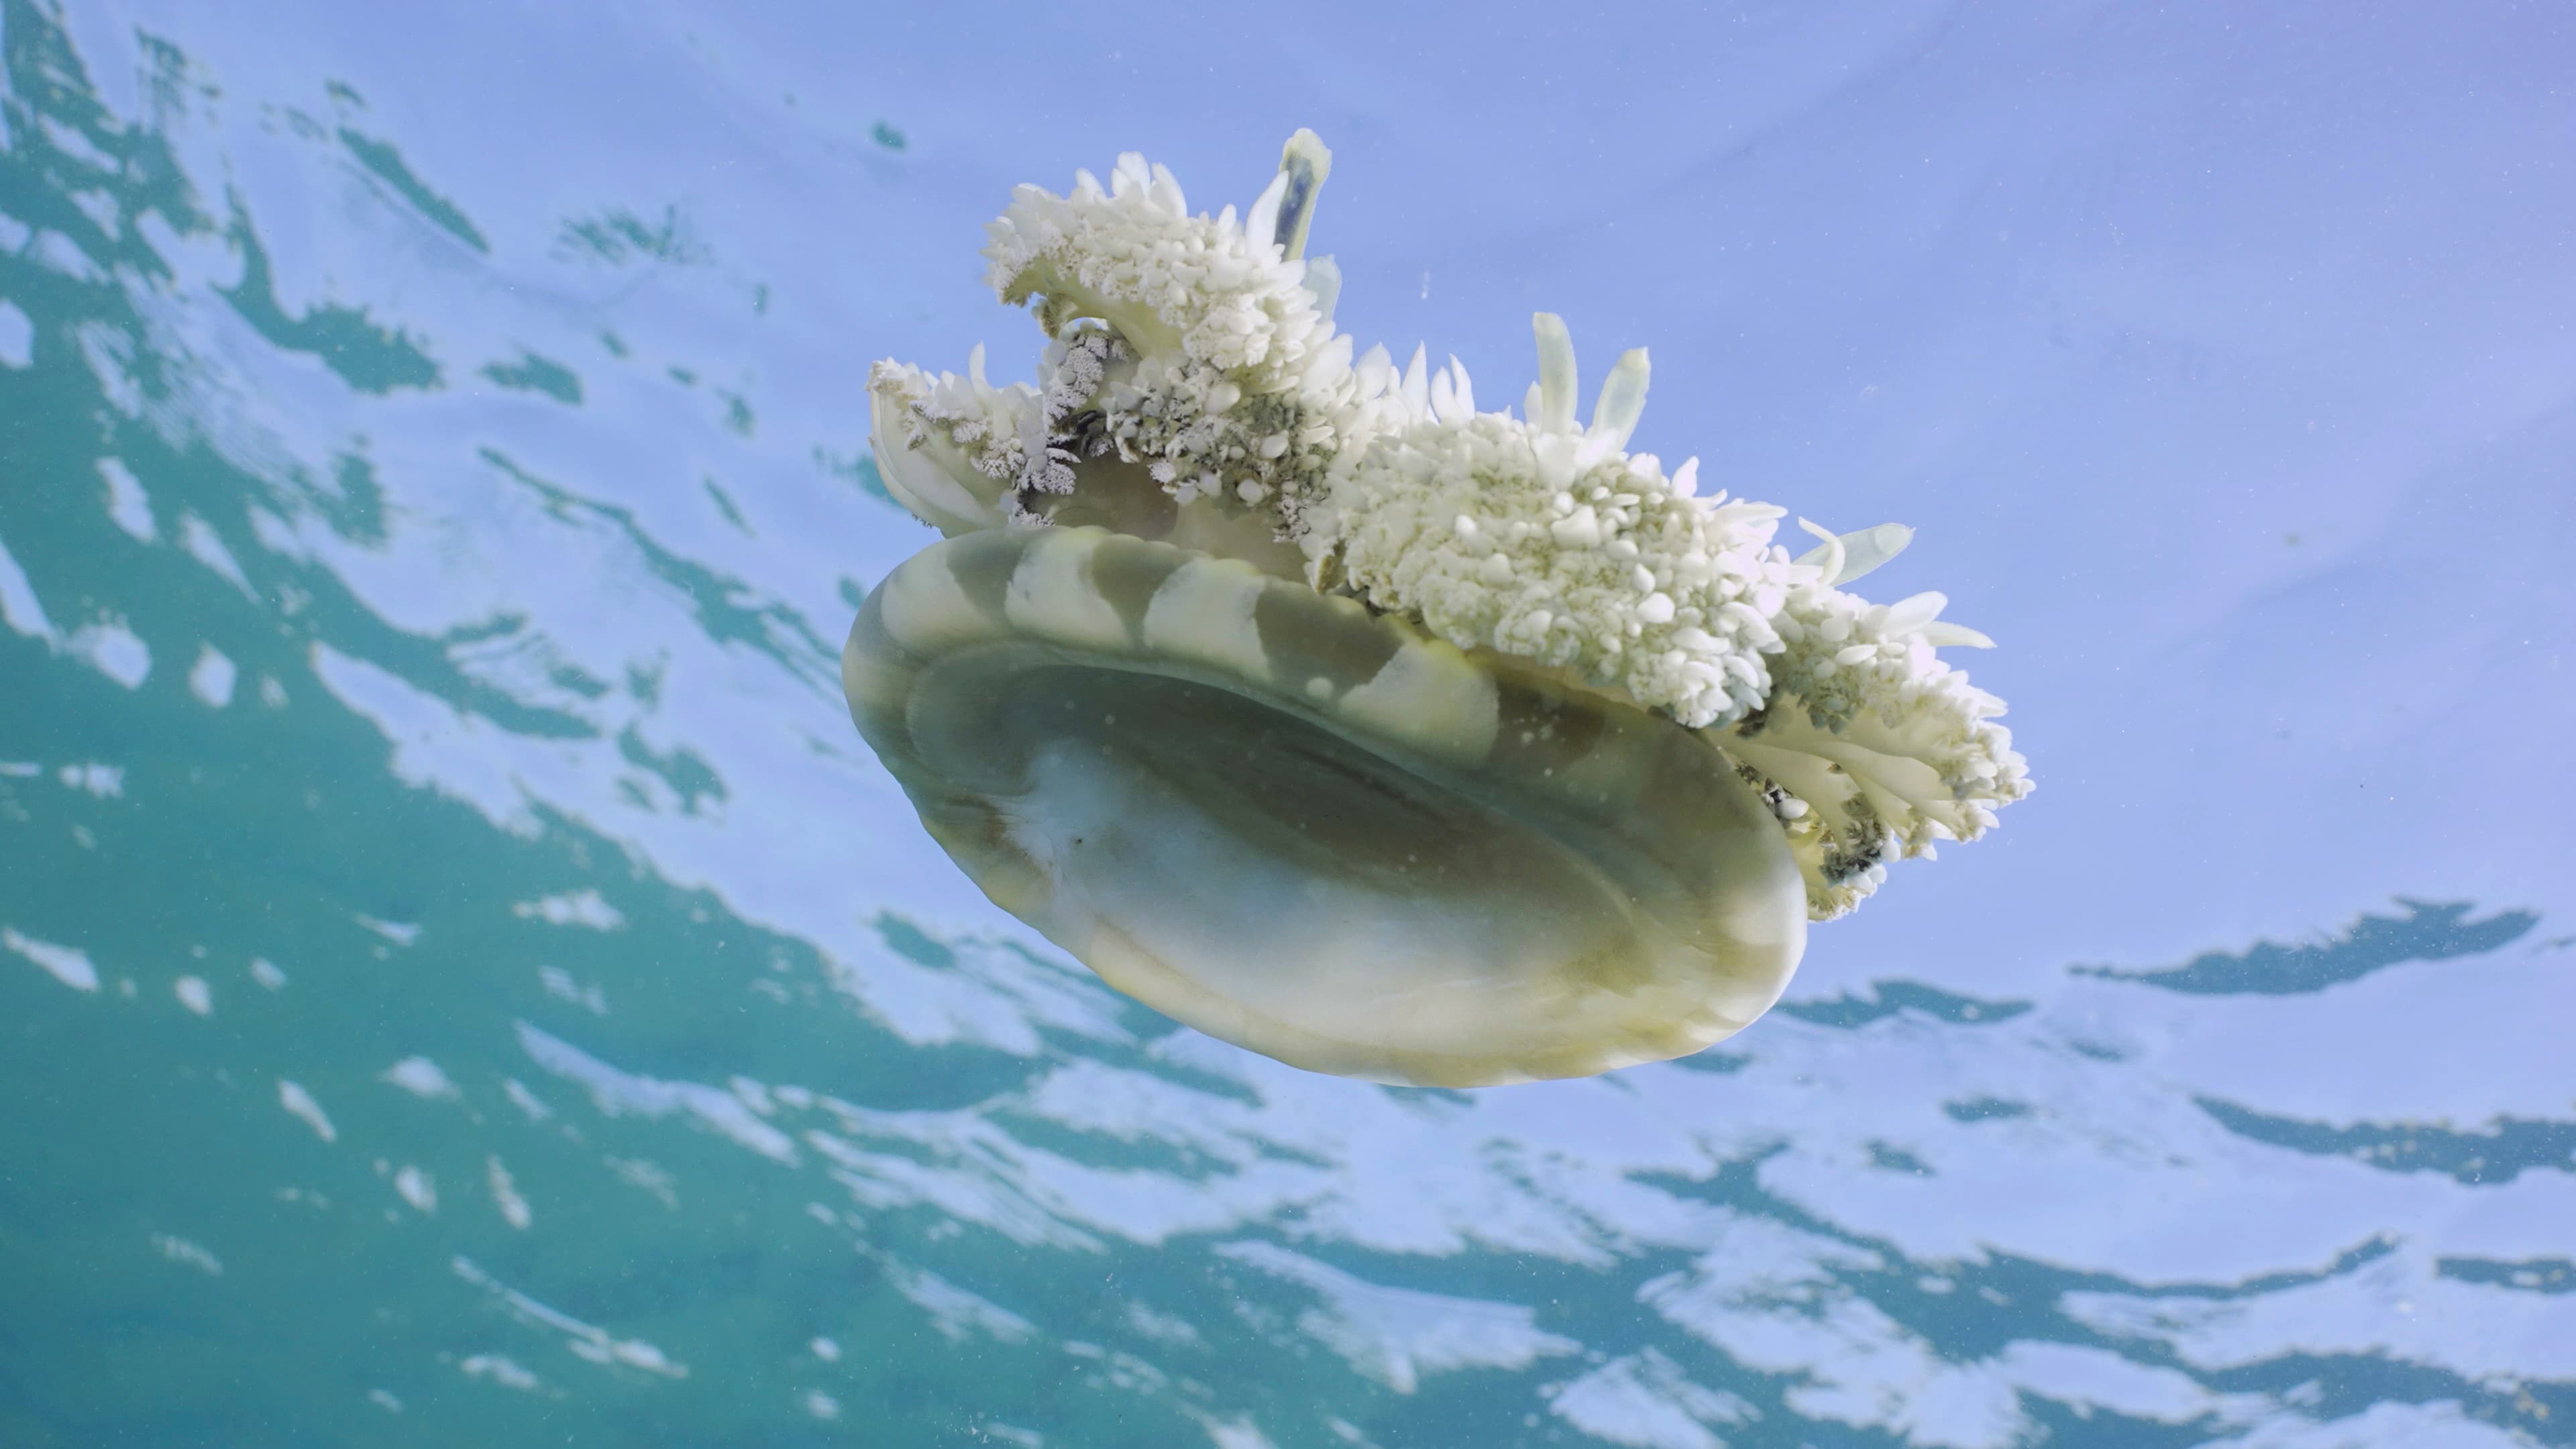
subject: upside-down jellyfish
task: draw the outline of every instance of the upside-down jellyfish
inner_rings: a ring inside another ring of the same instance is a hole
[[[1330,154],[1302,131],[1251,208],[1193,215],[1171,173],[1129,153],[1104,187],[1082,172],[1069,196],[1021,186],[983,250],[996,293],[1033,311],[1047,339],[1035,385],[990,386],[978,348],[964,377],[883,361],[871,373],[872,447],[888,491],[946,537],[893,570],[863,605],[843,655],[852,717],[940,844],[988,896],[1126,993],[1193,1028],[1307,1069],[1385,1081],[1460,1086],[1586,1074],[1691,1053],[1746,1027],[1777,999],[1800,959],[1809,922],[1844,914],[1884,880],[1884,862],[1978,836],[2030,788],[1995,699],[1935,653],[1991,641],[1940,619],[1941,594],[1873,605],[1844,589],[1911,540],[1896,524],[1832,535],[1798,558],[1773,541],[1782,508],[1697,492],[1697,467],[1626,452],[1650,378],[1642,348],[1619,358],[1581,424],[1574,349],[1559,318],[1537,315],[1538,374],[1519,413],[1478,411],[1467,370],[1355,348],[1332,324],[1339,272],[1302,252]]]

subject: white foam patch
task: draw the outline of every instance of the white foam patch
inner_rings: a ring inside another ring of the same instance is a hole
[[[2359,1413],[2327,1421],[2314,1421],[2284,1416],[2241,1436],[2209,1441],[2212,1449],[2373,1449],[2377,1446],[2402,1446],[2406,1449],[2527,1449],[2535,1441],[2515,1431],[2470,1418],[2458,1402],[2446,1400],[2427,1404],[2381,1402]]]
[[[356,923],[398,946],[409,947],[417,941],[422,929],[418,924],[383,920],[359,913],[354,918]]]
[[[1213,1449],[1276,1449],[1273,1443],[1249,1417],[1226,1420],[1202,1419],[1202,1426],[1207,1432]]]
[[[413,1056],[399,1061],[380,1075],[380,1080],[427,1100],[455,1099],[459,1091],[446,1073],[432,1060],[424,1056]]]
[[[890,1268],[901,1295],[931,1315],[934,1328],[953,1342],[964,1342],[978,1335],[1004,1342],[1019,1342],[1034,1335],[1037,1327],[1027,1319],[927,1270],[904,1268],[898,1265]]]
[[[777,1115],[778,1103],[764,1084],[753,1078],[738,1074],[728,1077],[727,1087],[748,1109],[765,1118]]]
[[[786,1133],[762,1120],[731,1092],[695,1083],[667,1081],[626,1073],[523,1021],[516,1026],[521,1047],[543,1068],[588,1090],[597,1109],[604,1114],[659,1117],[683,1111],[733,1141],[771,1160],[792,1165],[800,1159],[795,1143]]]
[[[99,798],[119,798],[123,795],[124,770],[120,767],[93,762],[81,765],[63,766],[58,773],[58,778],[66,787],[83,791]]]
[[[68,199],[100,232],[112,234],[118,230],[122,209],[117,198],[104,189],[85,189],[70,193]]]
[[[1180,1345],[1193,1345],[1201,1342],[1201,1335],[1194,1325],[1177,1316],[1160,1312],[1141,1302],[1130,1302],[1126,1315],[1129,1324],[1150,1339]]]
[[[840,1118],[849,1137],[817,1129],[804,1133],[804,1141],[836,1165],[831,1174],[863,1209],[877,1213],[908,1206],[925,1206],[960,1222],[978,1224],[1023,1245],[1099,1252],[1103,1242],[1089,1228],[1150,1243],[1162,1240],[1175,1218],[1200,1226],[1233,1223],[1241,1212],[1238,1193],[1222,1180],[1209,1183],[1210,1197],[1192,1202],[1193,1194],[1154,1190],[1160,1175],[1105,1173],[1028,1148],[973,1111],[899,1113],[868,1110],[827,1096],[823,1104]],[[1106,1207],[1113,1200],[1135,1211],[1129,1219]],[[1097,1201],[1103,1212],[1086,1211]]]
[[[139,688],[149,674],[151,666],[150,652],[144,641],[120,620],[109,620],[82,626],[65,643],[68,650],[113,681],[130,690]]]
[[[105,487],[105,505],[109,518],[118,528],[139,541],[150,543],[157,539],[157,524],[147,491],[125,463],[114,456],[98,460],[97,470]]]
[[[1314,1289],[1321,1301],[1298,1319],[1300,1328],[1348,1361],[1354,1370],[1404,1395],[1414,1392],[1422,1378],[1434,1373],[1479,1368],[1523,1369],[1541,1358],[1578,1352],[1580,1343],[1535,1327],[1535,1310],[1524,1305],[1465,1298],[1374,1284],[1307,1257],[1265,1242],[1238,1242],[1216,1246],[1219,1255]]]
[[[1549,1399],[1554,1414],[1593,1438],[1640,1449],[1724,1449],[1728,1441],[1709,1427],[1740,1424],[1750,1417],[1749,1406],[1736,1396],[1694,1383],[1673,1361],[1654,1349],[1615,1359],[1559,1388]]]
[[[459,1362],[459,1369],[469,1378],[488,1380],[500,1386],[525,1392],[535,1392],[543,1386],[537,1374],[502,1354],[482,1353],[469,1356]]]
[[[27,937],[11,928],[0,928],[0,945],[20,955],[64,984],[82,992],[96,992],[100,986],[98,972],[88,956],[80,950]]]
[[[523,1231],[530,1227],[533,1217],[531,1206],[517,1188],[514,1179],[500,1158],[495,1155],[487,1158],[487,1183],[497,1211],[511,1228]]]
[[[0,297],[0,367],[23,370],[32,363],[33,321],[14,302]]]
[[[433,1214],[437,1211],[438,1198],[433,1176],[417,1166],[406,1164],[396,1172],[393,1181],[396,1192],[412,1207],[423,1214]]]
[[[523,1322],[564,1334],[567,1348],[585,1360],[602,1365],[626,1365],[674,1379],[688,1377],[688,1367],[670,1360],[657,1346],[640,1339],[619,1339],[606,1329],[566,1314],[502,1282],[462,1255],[451,1258],[451,1269],[458,1277],[488,1293],[506,1311]]]
[[[677,1210],[676,1176],[658,1164],[645,1159],[609,1157],[603,1161],[618,1179],[653,1196],[667,1208]]]
[[[154,1233],[150,1240],[154,1249],[169,1261],[193,1268],[210,1276],[221,1276],[225,1269],[215,1253],[188,1239],[167,1233]]]
[[[78,165],[79,169],[96,175],[115,176],[123,169],[117,159],[101,149],[73,124],[45,115],[39,117],[38,122],[50,146]],[[101,88],[107,95],[133,84],[131,77],[120,77]],[[130,114],[134,111],[130,98],[125,110]]]
[[[75,323],[71,335],[108,405],[127,418],[141,419],[147,416],[147,409],[167,415],[172,409],[147,395],[137,381],[133,341],[124,331],[99,318]],[[35,248],[40,255],[49,250],[77,257],[78,252],[54,232],[40,233]]]
[[[58,638],[27,577],[4,545],[0,545],[0,622],[18,634],[56,645]]]
[[[2144,1295],[2091,1291],[2066,1294],[2063,1307],[2076,1320],[2109,1333],[2144,1336],[2171,1345],[2184,1364],[2221,1372],[2296,1352],[2321,1358],[2378,1356],[2413,1364],[2438,1366],[2471,1381],[2576,1379],[2576,1295],[2499,1291],[2444,1274],[2437,1260],[2420,1253],[2389,1253],[2355,1269],[2259,1295]],[[2524,1198],[2528,1213],[2552,1213],[2558,1222],[2576,1221],[2576,1187],[2564,1186],[2565,1174],[2534,1170],[2487,1194],[2490,1203]],[[2540,1191],[2516,1193],[2527,1182]]]
[[[915,1046],[973,1042],[1028,1059],[1048,1053],[1047,1029],[1110,1043],[1132,1039],[1121,1022],[1123,1001],[1086,972],[1022,954],[991,938],[944,939],[938,943],[950,959],[933,965],[893,951],[874,935],[850,958],[826,956],[825,967],[829,984],[861,1005],[873,1019]]]
[[[554,1114],[554,1110],[521,1082],[513,1078],[504,1081],[504,1092],[511,1102],[532,1122],[541,1122],[550,1119]]]
[[[282,1108],[308,1125],[324,1143],[336,1143],[338,1132],[318,1102],[306,1088],[291,1080],[281,1079],[278,1084],[278,1098]]]
[[[238,562],[213,528],[192,512],[184,516],[182,522],[182,545],[191,556],[227,580],[247,599],[254,603],[262,602]]]
[[[608,1008],[604,992],[595,985],[584,985],[560,966],[546,965],[539,968],[540,983],[548,995],[586,1009],[596,1015],[606,1015]]]
[[[273,510],[253,505],[247,512],[254,537],[270,553],[281,558],[298,562],[312,562],[315,555],[305,535]]]
[[[232,700],[237,676],[236,668],[229,658],[209,644],[201,646],[200,655],[188,674],[191,692],[202,702],[212,708],[226,708]]]
[[[2136,1363],[2102,1347],[2023,1339],[2009,1345],[1994,1360],[2003,1376],[2029,1394],[2078,1407],[2084,1412],[2106,1412],[2181,1426],[2211,1413],[2239,1421],[2251,1420],[2267,1408],[2261,1395],[2215,1396],[2184,1372],[2168,1367]]]
[[[568,774],[578,772],[578,750],[522,740],[474,715],[468,714],[376,665],[316,643],[311,653],[315,675],[342,703],[375,722],[395,746],[390,766],[394,776],[417,788],[427,788],[471,806],[495,826],[515,835],[531,838],[540,829],[523,787],[528,756],[551,757],[555,770]]]
[[[547,896],[535,900],[514,903],[513,914],[523,919],[534,918],[558,926],[580,926],[603,931],[616,929],[624,925],[624,918],[596,890],[586,888],[575,892]]]
[[[1785,1393],[1794,1408],[1807,1417],[1892,1429],[1916,1443],[1960,1449],[1988,1449],[2014,1443],[2025,1427],[2010,1387],[1982,1366],[1954,1367],[1917,1334],[1894,1321],[1875,1303],[1848,1286],[1843,1272],[1884,1266],[1878,1254],[1769,1219],[1723,1209],[1712,1223],[1715,1241],[1690,1269],[1652,1280],[1639,1291],[1641,1301],[1752,1370],[1804,1378]]]

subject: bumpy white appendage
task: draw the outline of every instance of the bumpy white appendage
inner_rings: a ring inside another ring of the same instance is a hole
[[[1770,661],[1776,689],[1767,709],[1717,738],[1773,798],[1808,886],[1811,916],[1821,921],[1848,912],[1884,879],[1884,859],[1932,855],[1937,840],[1974,840],[1995,823],[1995,809],[2029,794],[2031,784],[2007,729],[1993,722],[2005,706],[1935,655],[1936,645],[1987,643],[1983,635],[1936,620],[1946,600],[1937,593],[1919,594],[1891,605],[1875,605],[1833,586],[1828,578],[1852,576],[1845,552],[1837,546],[1833,572],[1791,590],[1775,623],[1787,647]]]
[[[1330,317],[1341,279],[1329,256],[1303,260],[1302,251],[1331,155],[1311,132],[1300,131],[1285,148],[1280,171],[1240,220],[1231,206],[1212,217],[1192,214],[1171,174],[1131,153],[1122,157],[1106,191],[1086,172],[1065,197],[1023,185],[1008,211],[989,228],[989,279],[1006,302],[1035,302],[1040,323],[1059,344],[1101,325],[1119,337],[1123,359],[1074,407],[1056,406],[1062,379],[1049,377],[1047,432],[1029,446],[1074,460],[1107,455],[1141,467],[1183,510],[1202,509],[1291,538],[1333,460],[1364,444],[1391,408],[1355,373],[1351,340],[1334,333]]]
[[[1232,374],[1249,391],[1294,385],[1331,335],[1315,293],[1304,285],[1306,263],[1286,256],[1275,234],[1292,173],[1282,170],[1246,225],[1229,206],[1215,218],[1191,215],[1170,172],[1130,152],[1120,158],[1106,193],[1086,171],[1066,197],[1023,184],[1005,214],[988,227],[988,279],[1003,300],[1014,305],[1042,296],[1042,320],[1052,336],[1079,317],[1103,320],[1144,358],[1199,363]],[[1294,221],[1299,246],[1322,170],[1291,150],[1309,187]]]
[[[1562,320],[1544,312],[1533,319],[1540,363],[1531,421],[1473,411],[1466,373],[1456,364],[1424,381],[1420,354],[1393,394],[1401,422],[1335,471],[1328,498],[1304,518],[1304,548],[1380,609],[1411,613],[1452,643],[1533,658],[1700,728],[1732,722],[1761,707],[1772,691],[1764,657],[1783,646],[1770,622],[1792,586],[1816,576],[1771,543],[1782,509],[1750,502],[1696,499],[1696,460],[1668,479],[1655,457],[1621,452],[1642,411],[1649,374],[1643,349],[1624,354],[1605,382],[1589,428],[1575,426],[1575,356]],[[1371,354],[1360,366],[1364,392],[1376,381]]]
[[[1582,467],[1583,435],[1542,432],[1502,415],[1481,414],[1456,425],[1430,420],[1381,437],[1335,486],[1307,541],[1330,548],[1348,585],[1379,608],[1411,614],[1461,648],[1489,648],[1562,668],[1698,727],[1733,720],[1760,706],[1770,693],[1763,655],[1781,645],[1767,619],[1798,572],[1783,552],[1768,545],[1779,510],[1739,503],[1707,508],[1675,492],[1652,458],[1611,457]]]
[[[996,390],[983,380],[982,348],[976,348],[967,376],[944,373],[934,377],[915,367],[889,360],[876,363],[870,373],[871,445],[879,473],[891,495],[922,520],[950,536],[1004,522],[1008,499],[1027,469],[1029,455],[1025,435],[1039,415],[1038,394],[1022,384]]]

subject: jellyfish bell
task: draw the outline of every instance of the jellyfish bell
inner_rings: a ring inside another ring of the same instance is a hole
[[[1580,1074],[1694,1051],[1748,1024],[1774,1001],[1804,947],[1804,892],[1786,840],[1759,798],[1708,743],[1669,720],[1494,654],[1471,656],[1394,618],[1224,557],[1092,528],[992,529],[945,541],[903,563],[868,600],[843,659],[853,715],[939,842],[988,895],[1133,997],[1207,1033],[1316,1071],[1446,1086]]]
[[[843,655],[852,718],[944,849],[990,897],[1126,993],[1200,1031],[1305,1068],[1377,1080],[1461,1086],[1592,1073],[1690,1053],[1747,1026],[1776,1000],[1801,957],[1808,921],[1842,913],[1876,886],[1883,859],[1978,835],[2028,783],[1986,696],[1932,652],[1984,638],[1938,621],[1938,594],[1879,607],[1839,589],[1911,537],[1893,525],[1835,537],[1796,560],[1771,541],[1781,509],[1696,496],[1695,470],[1624,452],[1649,380],[1642,349],[1614,366],[1588,425],[1576,424],[1574,351],[1558,318],[1537,319],[1540,368],[1522,417],[1477,411],[1466,369],[1354,351],[1329,322],[1339,274],[1301,252],[1330,156],[1304,131],[1251,208],[1193,215],[1170,172],[1124,156],[1106,189],[1085,172],[1066,197],[1023,186],[985,249],[997,293],[1033,307],[1049,337],[1036,385],[993,388],[977,355],[963,378],[882,362],[871,375],[872,439],[890,494],[948,536],[900,565],[865,602]]]

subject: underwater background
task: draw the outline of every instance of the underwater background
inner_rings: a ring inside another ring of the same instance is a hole
[[[139,1445],[1828,1445],[2576,1445],[2576,673],[2576,16],[2556,5],[1789,4],[1662,8],[766,5],[0,3],[0,1447]],[[1143,149],[1210,207],[1249,202],[1298,125],[1337,150],[1313,245],[1340,258],[1347,330],[1462,358],[1505,397],[1529,375],[1528,313],[1559,310],[1593,354],[1650,344],[1657,375],[1638,444],[1838,528],[1916,524],[1885,592],[1937,587],[2004,647],[1977,659],[2042,787],[1978,847],[1907,865],[1852,919],[1821,928],[1783,1005],[1719,1049],[1594,1080],[1456,1093],[1311,1076],[1173,1028],[987,904],[927,839],[846,718],[836,651],[864,591],[931,536],[888,502],[867,458],[864,367],[885,355],[1022,377],[1037,334],[980,288],[976,246],[1010,190]]]

